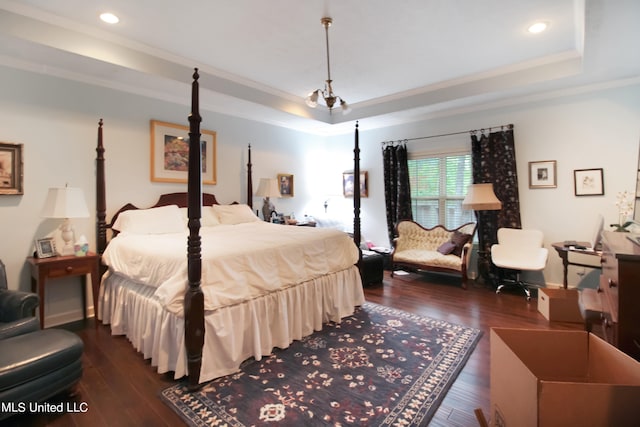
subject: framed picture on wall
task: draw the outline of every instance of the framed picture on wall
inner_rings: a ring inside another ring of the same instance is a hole
[[[282,197],[294,197],[294,176],[291,174],[278,174],[277,176],[280,193]]]
[[[19,195],[23,194],[23,144],[0,143],[0,195]]]
[[[534,161],[529,163],[529,188],[533,189],[540,188],[557,188],[556,169],[556,161]]]
[[[150,124],[151,142],[150,149],[151,181],[162,182],[187,183],[188,175],[189,141],[189,127],[159,121],[151,120]],[[216,132],[200,129],[201,135],[202,159],[202,174],[203,184],[216,184]]]
[[[597,168],[595,169],[584,169],[574,170],[574,178],[575,196],[604,195],[603,170],[602,168]]]
[[[343,193],[345,197],[353,197],[354,193],[354,172],[343,172]],[[368,171],[360,171],[360,197],[368,197]]]

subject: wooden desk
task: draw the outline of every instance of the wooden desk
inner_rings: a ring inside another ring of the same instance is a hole
[[[99,284],[99,273],[98,275],[99,256],[94,253],[89,252],[86,256],[60,256],[48,258],[35,258],[31,257],[27,258],[31,268],[31,284],[32,292],[37,292],[40,299],[39,309],[40,325],[44,329],[45,287],[47,279],[81,276],[83,316],[86,321],[86,275],[90,274],[91,278],[94,308],[97,315]]]
[[[602,251],[572,249],[564,245],[564,242],[558,242],[556,243],[552,243],[552,247],[555,249],[562,260],[564,269],[563,276],[563,283],[564,289],[567,289],[568,283],[568,266],[571,265],[592,268],[601,268],[600,265],[594,265],[572,262],[568,260],[569,253],[582,254],[601,257],[602,255]],[[585,242],[577,242],[578,245],[589,247],[591,243]]]

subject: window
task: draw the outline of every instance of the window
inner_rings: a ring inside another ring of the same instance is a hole
[[[413,219],[423,226],[429,228],[441,224],[450,229],[471,221],[475,221],[474,211],[468,210],[463,210],[461,206],[468,187],[472,182],[472,170],[471,155],[467,153],[444,153],[435,155],[416,156],[408,161],[411,191]]]

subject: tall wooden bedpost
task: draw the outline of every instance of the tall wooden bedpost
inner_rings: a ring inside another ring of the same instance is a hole
[[[360,210],[361,197],[360,188],[360,161],[359,136],[358,123],[356,120],[355,129],[354,154],[354,194],[353,198],[354,210],[354,221],[353,234],[354,242],[359,250],[360,258],[362,257],[362,253],[360,249],[361,237]]]
[[[99,121],[98,132],[98,137],[96,152],[97,152],[96,161],[96,229],[97,233],[96,238],[97,252],[99,256],[103,254],[107,244],[106,237],[106,202],[105,179],[105,164],[103,138],[103,121],[101,117]]]
[[[196,390],[199,386],[199,380],[202,361],[202,351],[204,343],[204,297],[201,287],[201,274],[202,270],[200,226],[202,198],[202,175],[200,133],[200,127],[201,117],[199,113],[199,98],[198,69],[195,68],[192,86],[192,109],[188,119],[190,124],[189,139],[188,201],[188,222],[189,234],[187,243],[188,273],[188,288],[185,295],[184,302],[185,330],[185,344],[187,356],[189,390]]]
[[[251,144],[248,144],[248,152],[247,175],[247,203],[250,208],[252,208],[253,191],[252,186],[252,173],[251,150]]]

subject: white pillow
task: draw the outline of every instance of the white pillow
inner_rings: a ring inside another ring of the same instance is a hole
[[[247,204],[236,204],[234,205],[213,205],[212,207],[218,218],[221,224],[231,225],[257,221],[261,221]]]
[[[112,228],[121,232],[127,232],[137,234],[156,234],[177,233],[185,231],[186,227],[181,213],[177,205],[170,205],[156,208],[133,210],[128,210],[120,213],[117,218]]]
[[[210,227],[220,225],[220,222],[216,213],[212,208],[212,206],[202,206],[201,211],[201,227]],[[188,208],[180,208],[183,218],[184,222],[188,227]]]

